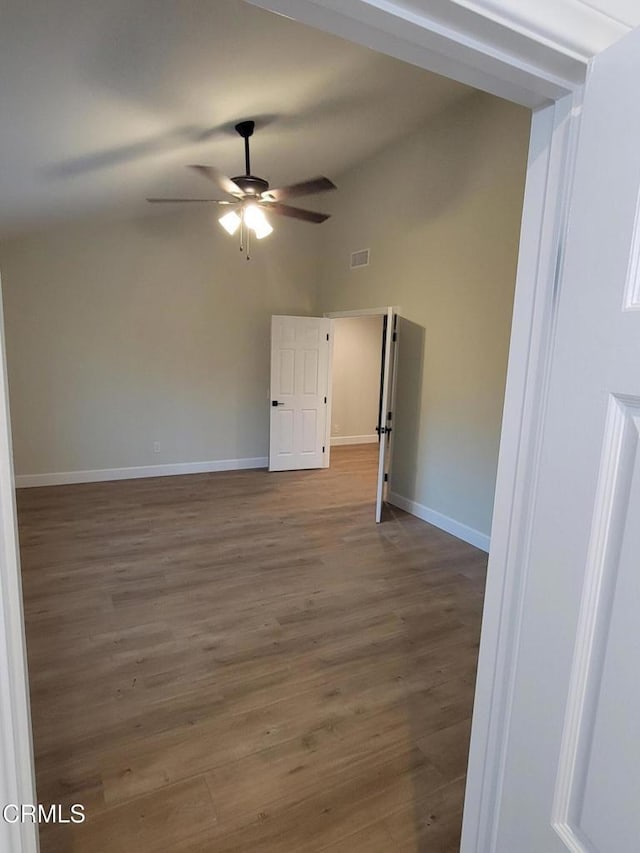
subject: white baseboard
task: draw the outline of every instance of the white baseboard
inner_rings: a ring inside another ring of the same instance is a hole
[[[388,502],[423,520],[488,553],[490,545],[490,537],[479,531],[419,503],[390,491],[388,498]]]
[[[331,436],[330,441],[330,446],[353,445],[359,444],[378,443],[378,436],[375,432],[374,434],[347,436]]]
[[[38,474],[16,475],[15,484],[17,488],[23,488],[56,485],[86,483],[128,479],[156,477],[246,469],[265,468],[268,464],[268,457],[257,457],[253,458],[229,459],[198,462],[175,463],[107,469],[84,470]]]

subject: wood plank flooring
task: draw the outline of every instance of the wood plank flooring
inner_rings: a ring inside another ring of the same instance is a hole
[[[50,825],[42,827],[42,853],[409,853],[457,852],[486,563],[485,554],[397,509],[387,508],[385,524],[372,523],[376,446],[333,448],[330,470],[280,473],[245,471],[21,490],[18,501],[38,793],[40,803],[84,803],[88,817],[83,825]]]

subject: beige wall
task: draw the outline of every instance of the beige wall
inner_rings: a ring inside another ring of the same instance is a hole
[[[378,415],[381,357],[382,316],[354,318],[338,318],[334,320],[331,436],[336,437],[377,436],[375,431]]]
[[[479,93],[455,106],[393,148],[387,149],[342,178],[332,203],[334,216],[327,224],[320,284],[320,311],[334,311],[394,304],[411,323],[403,331],[405,340],[395,431],[392,491],[487,535],[490,531],[528,142],[530,116],[527,110]],[[350,251],[371,248],[370,266],[349,271]]]
[[[67,225],[1,245],[0,264],[4,297],[15,464],[17,475],[264,456],[268,453],[269,330],[271,313],[312,313],[318,237],[313,228],[296,222],[282,222],[267,243],[257,246],[250,263],[240,256],[237,242],[223,234],[208,208],[121,222]],[[160,454],[152,449],[159,440]]]

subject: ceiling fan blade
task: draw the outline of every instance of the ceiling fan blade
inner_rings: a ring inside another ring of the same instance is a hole
[[[202,165],[191,165],[191,168],[197,171],[215,184],[223,192],[229,195],[237,197],[243,197],[243,192],[237,184],[214,167]]]
[[[295,207],[277,202],[272,202],[263,204],[263,209],[267,212],[273,212],[282,215],[314,223],[321,223],[328,219],[331,215]]]
[[[147,202],[154,203],[209,203],[223,205],[230,205],[235,203],[231,201],[201,198],[159,198],[155,197],[153,198],[146,198]]]
[[[280,188],[269,189],[262,194],[262,197],[268,200],[271,199],[278,201],[299,196],[309,195],[336,189],[335,185],[330,179],[320,176],[315,178]]]

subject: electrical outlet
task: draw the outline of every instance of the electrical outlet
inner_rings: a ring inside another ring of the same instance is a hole
[[[153,449],[154,453],[160,453],[161,449],[161,445],[159,441],[154,441],[153,445]]]

